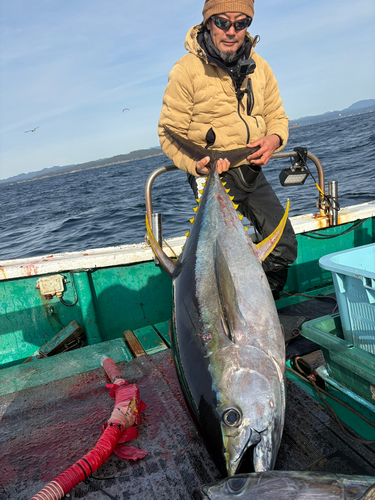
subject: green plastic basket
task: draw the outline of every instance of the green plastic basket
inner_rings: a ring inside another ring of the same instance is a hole
[[[302,326],[302,335],[320,346],[323,353],[329,375],[337,381],[365,399],[375,405],[375,355],[362,349],[357,347],[352,343],[344,339],[343,331],[339,314],[333,314],[305,322]]]

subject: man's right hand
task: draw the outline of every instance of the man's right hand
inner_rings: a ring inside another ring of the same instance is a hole
[[[209,171],[209,170],[206,165],[210,162],[210,158],[211,157],[207,156],[196,163],[196,170],[197,174],[202,175],[208,175]],[[219,159],[217,162],[217,170],[219,174],[228,171],[230,166],[230,162],[226,159]]]

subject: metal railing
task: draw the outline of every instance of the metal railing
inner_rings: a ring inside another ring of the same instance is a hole
[[[164,173],[179,169],[174,165],[167,165],[169,166],[164,166],[157,169],[150,175],[146,183],[145,190],[145,194],[146,212],[151,229],[153,229],[152,224],[152,219],[153,209],[151,192],[153,183],[158,176]],[[312,153],[308,152],[307,156],[314,164],[318,173],[318,184],[321,191],[319,197],[317,205],[320,211],[320,215],[323,217],[327,215],[324,197],[322,193],[325,193],[325,181],[323,167],[319,159]],[[294,158],[298,158],[299,154],[293,150],[288,152],[280,152],[273,155],[271,159]]]

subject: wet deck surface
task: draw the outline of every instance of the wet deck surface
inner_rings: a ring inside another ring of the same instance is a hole
[[[103,369],[99,369],[84,374],[64,379],[0,398],[1,425],[0,430],[0,500],[28,500],[47,484],[84,455],[93,447],[100,436],[101,425],[108,420],[114,404],[105,386],[107,380]],[[134,499],[190,499],[196,486],[217,480],[220,476],[194,426],[187,411],[176,377],[171,352],[168,350],[151,356],[144,356],[129,363],[118,363],[119,367],[127,380],[138,384],[142,398],[147,405],[137,439],[130,443],[149,452],[145,459],[135,462],[122,460],[112,455],[108,462],[94,474],[95,480],[90,484],[81,483],[67,498],[93,500],[110,498],[96,489],[95,484],[117,500]],[[310,470],[350,474],[375,475],[375,446],[352,441],[345,437],[329,412],[288,379],[286,424],[276,466],[280,470]],[[294,328],[303,318],[312,319],[332,312],[335,302],[327,300],[312,300],[280,311],[285,329]]]

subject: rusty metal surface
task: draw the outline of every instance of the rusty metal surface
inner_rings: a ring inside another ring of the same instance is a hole
[[[90,450],[100,436],[100,426],[108,420],[114,404],[104,384],[108,382],[102,368],[90,372],[0,398],[1,423],[0,428],[0,500],[28,500],[43,487]],[[137,439],[130,444],[150,452],[143,460],[135,462],[125,461],[112,455],[108,462],[95,473],[95,484],[119,500],[133,499],[152,500],[191,499],[194,487],[219,479],[219,475],[188,414],[176,377],[170,350],[151,356],[143,356],[129,363],[117,363],[127,381],[138,383],[142,399],[147,405]],[[375,447],[349,441],[340,431],[332,416],[313,399],[288,380],[286,420],[284,433],[276,465],[277,470],[311,470],[352,474],[375,475]],[[69,499],[102,500],[108,498],[92,484],[81,483],[70,495]]]
[[[144,350],[139,341],[132,331],[130,330],[126,330],[123,334],[124,339],[134,357],[137,358],[146,354],[145,350]]]

